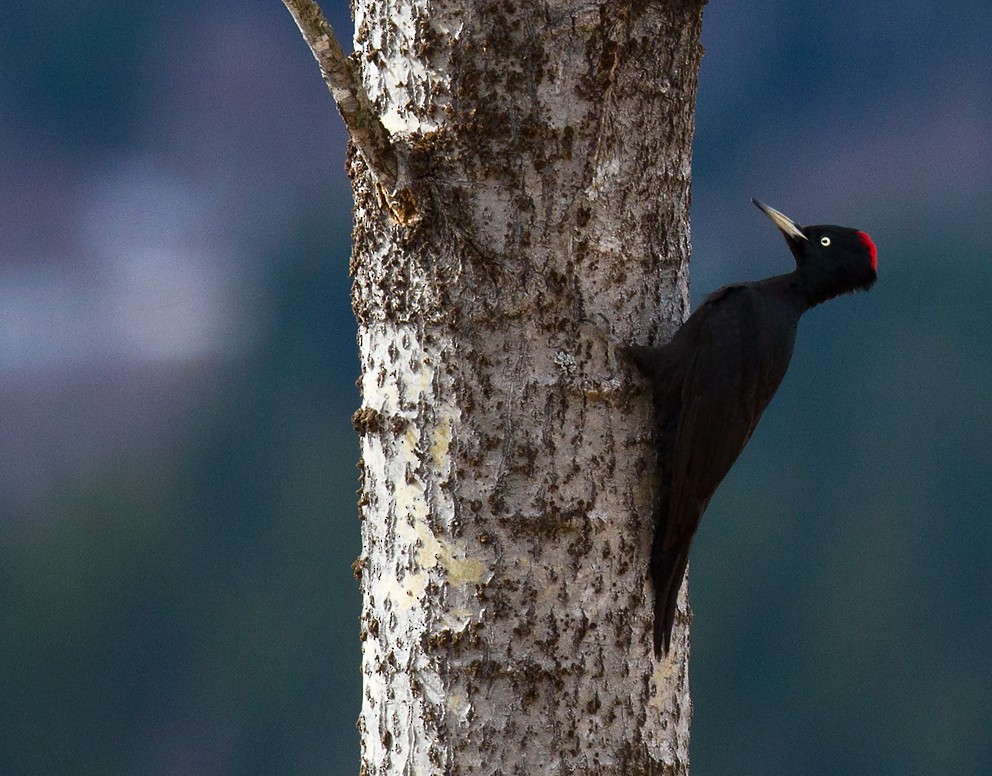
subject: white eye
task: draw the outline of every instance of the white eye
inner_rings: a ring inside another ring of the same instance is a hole
[[[828,236],[825,236],[821,237],[820,242],[822,246],[827,247],[831,244],[831,240]]]

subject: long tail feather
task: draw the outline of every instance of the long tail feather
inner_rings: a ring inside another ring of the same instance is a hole
[[[655,593],[653,639],[655,656],[660,658],[663,651],[666,656],[670,652],[671,639],[678,602],[678,596],[688,561],[688,547],[663,548],[663,536],[659,530],[653,542],[651,564],[652,579]]]

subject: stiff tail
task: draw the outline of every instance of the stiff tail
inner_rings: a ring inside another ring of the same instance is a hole
[[[671,639],[679,594],[688,561],[688,547],[677,546],[664,550],[664,536],[663,531],[657,531],[652,545],[651,574],[655,593],[653,639],[655,656],[659,658],[670,651]]]

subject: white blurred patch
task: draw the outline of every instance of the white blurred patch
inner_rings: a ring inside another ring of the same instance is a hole
[[[71,226],[81,256],[55,261],[4,261],[0,268],[0,371],[11,373],[56,370],[111,361],[171,361],[223,355],[244,345],[239,335],[232,294],[243,285],[243,277],[225,277],[224,265],[233,266],[228,248],[213,227],[220,217],[211,199],[198,193],[193,183],[172,175],[146,160],[116,163],[79,191],[76,223]]]

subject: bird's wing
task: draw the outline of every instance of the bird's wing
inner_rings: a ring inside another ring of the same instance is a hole
[[[667,503],[660,502],[651,557],[651,572],[656,594],[654,636],[655,652],[668,651],[681,583],[694,535],[712,495],[739,456],[784,375],[791,357],[795,321],[785,308],[777,308],[754,286],[742,285],[720,289],[697,310],[673,340],[672,347],[687,355],[685,368],[679,375],[677,408],[666,424],[672,449],[659,450],[659,468],[662,479],[669,470]]]
[[[683,544],[695,534],[701,516],[714,492],[740,454],[751,435],[764,407],[757,393],[761,393],[761,354],[749,352],[750,333],[755,324],[747,288],[729,288],[709,308],[702,320],[692,356],[682,383],[681,410],[674,443],[669,511],[664,543],[665,548]]]
[[[651,574],[655,591],[654,645],[656,655],[669,649],[678,597],[692,542],[701,517],[713,493],[742,450],[758,418],[748,397],[747,355],[742,345],[746,333],[740,330],[749,316],[747,291],[739,286],[722,289],[700,306],[676,337],[680,340],[671,344],[688,355],[688,362],[681,374],[676,416],[667,442],[659,439],[660,445],[671,445],[671,449],[659,449],[659,472],[662,479],[668,478],[669,487],[659,503],[651,555]]]

